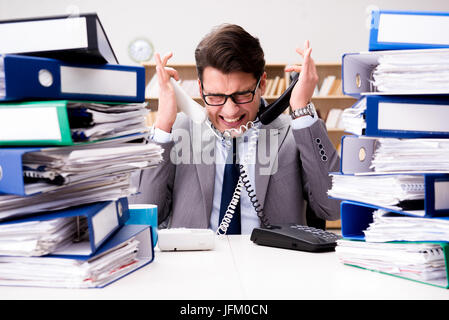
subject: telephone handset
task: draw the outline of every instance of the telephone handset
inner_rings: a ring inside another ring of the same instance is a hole
[[[192,119],[192,121],[199,124],[205,122],[207,118],[205,108],[195,101],[183,90],[179,84],[174,78],[170,78],[171,83],[173,86],[175,92],[177,104],[179,109],[188,116]]]
[[[282,95],[272,103],[261,110],[259,112],[258,116],[261,123],[266,125],[270,123],[280,115],[288,107],[290,103],[290,99],[292,91],[297,82],[299,77],[299,73],[292,73],[292,78],[291,83],[288,88],[284,91]]]
[[[174,87],[177,103],[179,109],[188,116],[196,123],[204,123],[207,119],[205,108],[195,101],[185,92],[174,78],[170,78],[171,83]],[[269,124],[281,114],[289,105],[290,96],[293,89],[298,80],[298,73],[292,73],[292,80],[290,85],[282,95],[272,103],[260,110],[258,116],[262,124]]]

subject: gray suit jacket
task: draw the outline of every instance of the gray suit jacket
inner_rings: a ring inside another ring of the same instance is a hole
[[[257,198],[270,224],[285,223],[293,223],[306,224],[306,206],[307,202],[317,217],[327,220],[339,219],[339,201],[328,198],[327,193],[332,184],[328,173],[339,170],[339,156],[329,139],[323,121],[319,120],[310,127],[298,130],[292,130],[290,117],[282,115],[273,122],[260,128],[265,130],[268,138],[263,140],[269,145],[266,149],[270,151],[270,143],[277,149],[269,154],[269,167],[259,159],[255,165],[255,189]],[[216,138],[205,124],[198,126],[180,112],[173,128],[174,141],[160,145],[164,148],[163,161],[158,167],[142,171],[140,179],[140,194],[130,198],[130,203],[146,203],[157,204],[159,224],[164,227],[208,228],[211,214],[214,190],[215,164],[205,160],[211,151],[207,146]],[[272,171],[271,175],[265,174],[268,168]],[[260,152],[261,144],[260,139],[257,148]],[[210,141],[205,145],[198,141]]]

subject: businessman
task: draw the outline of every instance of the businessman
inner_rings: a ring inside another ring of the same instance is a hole
[[[339,157],[328,137],[325,125],[318,117],[311,100],[318,78],[308,40],[303,47],[296,50],[303,59],[302,65],[287,66],[285,72],[299,72],[299,77],[290,97],[290,115],[283,114],[267,125],[260,123],[258,115],[266,106],[263,96],[267,85],[264,54],[259,41],[238,25],[224,24],[215,28],[201,40],[195,51],[199,90],[202,97],[207,115],[207,121],[197,124],[182,113],[177,113],[177,101],[170,78],[179,79],[177,71],[166,66],[172,54],[163,57],[155,54],[156,68],[160,91],[157,117],[150,138],[164,148],[164,161],[156,168],[144,170],[140,178],[140,193],[132,198],[130,202],[157,204],[160,227],[211,228],[219,233],[236,234],[249,234],[254,227],[264,227],[284,223],[294,223],[324,227],[324,220],[335,220],[339,218],[339,201],[328,198],[327,192],[332,184],[328,172],[339,170]]]

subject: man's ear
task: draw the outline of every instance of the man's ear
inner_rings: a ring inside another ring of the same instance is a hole
[[[198,79],[198,84],[200,96],[202,97],[202,90],[201,81],[202,80]]]
[[[259,86],[261,90],[261,96],[264,96],[265,94],[267,82],[267,75],[265,71],[261,77],[260,83]]]

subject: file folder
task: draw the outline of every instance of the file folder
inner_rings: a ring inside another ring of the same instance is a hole
[[[0,271],[0,285],[13,286],[74,288],[102,288],[153,262],[154,258],[153,241],[152,237],[151,226],[145,225],[123,225],[104,242],[92,257],[50,255],[39,257],[26,257],[0,256],[2,267]],[[24,267],[18,269],[17,264]]]
[[[386,209],[381,207],[350,201],[341,201],[341,229],[343,239],[349,241],[363,242],[362,247],[365,242],[365,237],[364,230],[366,230],[373,221],[373,212],[378,209]],[[396,241],[386,242],[386,244],[401,244],[413,246],[421,243],[430,244],[438,244],[441,248],[442,253],[444,257],[446,272],[446,282],[436,281],[418,281],[426,284],[430,284],[445,288],[449,288],[449,284],[447,280],[449,277],[448,263],[449,259],[449,243],[446,241],[436,241]],[[391,275],[410,280],[415,280],[403,275],[397,275],[387,272],[383,272],[363,264],[351,262],[351,258],[345,258],[344,255],[339,252],[339,244],[338,242],[336,250],[338,256],[343,259],[343,263],[347,265]],[[428,218],[434,218],[440,220],[449,221],[449,217],[425,217]],[[387,209],[385,210],[395,213],[403,214],[405,213]],[[382,244],[378,242],[370,242],[371,245]],[[364,251],[366,255],[369,252]]]
[[[340,161],[340,171],[344,174],[366,175],[375,174],[399,174],[422,173],[449,173],[449,140],[443,139],[409,139],[381,138],[361,136],[346,135],[341,138],[341,147],[342,153]]]
[[[0,21],[0,53],[7,54],[13,53],[18,54],[34,55],[81,63],[103,64],[105,63],[118,64],[118,61],[112,48],[105,31],[96,12],[87,14],[69,15],[65,15],[8,20]]]
[[[357,98],[359,98],[364,95],[428,95],[432,94],[437,95],[449,95],[449,90],[443,89],[432,89],[408,91],[380,92],[376,91],[372,84],[372,73],[379,64],[379,58],[383,55],[393,55],[424,54],[422,55],[439,53],[440,54],[449,55],[449,49],[424,49],[422,50],[398,50],[376,51],[352,53],[345,53],[342,57],[342,89],[344,94]]]
[[[65,209],[37,215],[25,218],[17,219],[0,223],[0,235],[2,228],[23,225],[23,232],[25,233],[27,229],[27,223],[37,221],[46,221],[61,218],[74,218],[74,227],[75,232],[72,236],[72,241],[62,246],[57,247],[55,252],[50,252],[50,254],[57,254],[63,256],[73,256],[88,257],[92,256],[105,241],[121,226],[125,224],[129,217],[128,203],[127,198],[122,198],[116,201],[104,201],[86,205],[76,206]]]
[[[399,11],[376,10],[372,12],[371,19],[369,41],[369,51],[384,50],[424,49],[431,48],[445,48],[449,47],[449,12]]]
[[[86,133],[95,129],[95,122],[81,128],[73,119],[70,115],[73,110],[69,105],[78,103],[76,101],[58,100],[53,101],[46,101],[7,103],[0,104],[0,146],[65,146],[97,141],[122,136],[145,132],[149,131],[144,116],[139,115],[128,122],[112,122],[107,129],[102,127],[98,135]]]
[[[373,243],[343,239],[337,240],[336,252],[338,259],[345,265],[396,277],[403,279],[447,289],[449,288],[449,271],[448,267],[449,255],[449,244],[445,242],[399,242]]]
[[[415,174],[424,176],[424,201],[412,200],[405,201],[395,206],[386,206],[378,205],[375,200],[371,201],[362,201],[357,198],[350,198],[350,195],[346,198],[339,197],[337,199],[355,202],[368,206],[370,205],[390,211],[413,216],[430,217],[434,217],[449,216],[449,197],[446,196],[449,194],[449,174],[427,173],[429,174]],[[367,178],[365,175],[362,179]],[[414,186],[410,186],[412,189]]]
[[[365,240],[364,230],[366,230],[373,221],[373,212],[376,210],[381,209],[401,215],[413,217],[413,215],[409,215],[408,213],[396,210],[389,209],[373,205],[352,201],[345,200],[341,202],[340,206],[341,212],[341,227],[342,235],[345,239],[356,240]],[[427,216],[424,218],[429,218],[449,221],[449,216]],[[415,218],[419,219],[419,217]]]
[[[14,194],[22,196],[28,195],[25,189],[25,185],[23,168],[22,159],[23,154],[27,152],[37,151],[41,150],[38,148],[0,148],[0,193],[9,194]]]
[[[69,63],[54,59],[46,58],[15,55],[5,55],[0,57],[3,61],[4,85],[4,92],[0,91],[0,101],[45,99],[46,100],[86,100],[120,102],[145,102],[145,67],[108,64],[91,65],[76,63]],[[0,68],[2,64],[0,60]]]
[[[366,106],[363,116],[359,120],[365,122],[365,128],[362,132],[365,136],[376,137],[415,138],[449,138],[449,124],[447,120],[449,117],[449,100],[444,98],[432,96],[381,96],[373,95],[360,98],[357,103],[364,103]]]
[[[156,166],[162,159],[162,149],[157,144],[151,143],[144,144],[140,143],[121,143],[122,139],[110,139],[112,140],[86,145],[82,145],[77,148],[73,147],[49,148],[0,148],[0,194],[24,196],[43,194],[56,191],[58,189],[68,188],[101,181],[118,181],[122,177],[139,172],[144,169]],[[109,141],[109,146],[104,144]]]
[[[341,137],[341,147],[340,170],[341,174],[347,174],[374,173],[374,169],[371,166],[372,161],[377,145],[377,141],[375,138],[371,138],[360,136],[348,136],[346,135]]]

